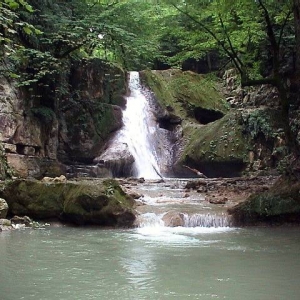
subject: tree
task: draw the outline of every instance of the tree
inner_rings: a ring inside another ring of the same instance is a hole
[[[238,1],[229,0],[197,1],[190,0],[185,2],[177,1],[168,1],[173,7],[190,21],[184,28],[192,28],[192,32],[195,32],[195,28],[198,28],[198,37],[202,39],[213,40],[210,44],[211,47],[217,47],[222,54],[227,57],[238,71],[240,75],[242,86],[250,86],[264,84],[270,84],[276,87],[279,95],[286,139],[291,149],[296,147],[295,141],[289,123],[289,111],[290,107],[289,90],[283,70],[283,66],[287,55],[294,43],[294,40],[288,40],[293,33],[292,22],[293,10],[297,15],[297,6],[293,4],[291,0],[286,1],[262,0],[254,1],[250,0]],[[264,70],[265,60],[261,58],[262,54],[270,58],[270,63],[271,69],[266,73]]]
[[[298,77],[299,79],[300,73],[300,0],[294,0],[293,13],[294,11],[294,21],[295,31],[296,45],[295,49],[296,55],[296,69]]]
[[[38,34],[42,33],[29,22],[22,22],[20,19],[20,14],[25,11],[28,13],[32,13],[33,9],[31,5],[29,5],[27,1],[23,0],[5,0],[0,3],[0,51],[1,57],[0,61],[1,63],[0,74],[6,76],[17,77],[10,65],[7,63],[9,57],[16,53],[16,51],[23,48],[23,46],[20,42],[18,38],[18,34],[21,33],[24,35]]]

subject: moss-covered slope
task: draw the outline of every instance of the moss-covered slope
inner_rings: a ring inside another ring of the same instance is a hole
[[[210,77],[188,71],[185,72],[175,69],[161,71],[149,70],[141,72],[141,78],[143,83],[150,88],[159,104],[164,108],[170,111],[170,110],[184,121],[188,120],[197,122],[197,109],[201,108],[210,111],[218,112],[222,115],[228,111],[228,106],[219,92],[216,87],[216,82]]]

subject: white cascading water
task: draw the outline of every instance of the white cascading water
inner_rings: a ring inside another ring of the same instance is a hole
[[[201,213],[203,214],[194,214],[190,215],[186,214],[183,214],[184,220],[184,226],[187,227],[216,227],[214,228],[221,227],[229,227],[231,224],[231,220],[229,215],[222,213],[224,214],[222,214]]]
[[[122,130],[122,134],[128,146],[129,150],[135,159],[134,168],[134,176],[143,177],[146,179],[156,179],[161,177],[154,148],[152,144],[152,140],[156,129],[157,124],[153,118],[151,118],[152,114],[149,104],[145,96],[142,94],[140,80],[138,72],[129,72],[129,84],[130,94],[127,98],[127,104],[126,108],[123,112],[123,120],[124,126]]]

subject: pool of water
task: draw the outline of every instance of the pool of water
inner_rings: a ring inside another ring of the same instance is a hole
[[[227,228],[168,228],[160,226],[153,226],[127,230],[105,230],[94,228],[51,227],[41,230],[33,230],[29,229],[10,232],[1,232],[0,237],[0,299],[5,300],[30,299],[58,299],[62,300],[91,299],[201,299],[259,300],[278,299],[298,300],[300,296],[300,228],[257,228],[249,229]]]

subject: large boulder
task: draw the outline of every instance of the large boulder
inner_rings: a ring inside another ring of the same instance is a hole
[[[277,182],[273,185],[271,189],[262,193],[257,193],[252,195],[245,201],[230,209],[229,212],[232,216],[234,224],[239,226],[254,225],[260,223],[268,223],[268,224],[289,222],[296,223],[300,223],[300,183],[298,179],[284,178],[279,178]]]
[[[221,85],[217,78],[178,70],[165,70],[163,71],[143,71],[141,75],[144,83],[151,89],[153,97],[157,102],[156,116],[161,128],[165,128],[171,132],[176,132],[172,148],[173,154],[173,175],[185,177],[195,177],[199,172],[209,177],[232,177],[239,176],[244,172],[258,173],[273,170],[281,163],[282,158],[286,156],[287,152],[280,109],[278,109],[278,97],[272,87],[244,90],[240,86],[237,76],[232,70],[227,72],[224,77],[225,87]]]
[[[8,209],[8,205],[6,201],[4,200],[6,199],[0,198],[0,219],[5,219],[7,215]]]
[[[120,177],[126,177],[131,175],[132,171],[132,167],[135,160],[133,156],[130,152],[127,144],[122,142],[113,141],[112,146],[108,146],[108,148],[98,157],[94,158],[94,163],[103,164],[107,169],[111,170],[113,176]]]
[[[6,198],[9,206],[9,215],[26,215],[35,219],[56,219],[81,225],[88,224],[93,224],[107,226],[131,226],[136,218],[133,210],[134,200],[124,192],[115,180],[102,180],[73,181],[62,182],[48,181],[45,182],[33,180],[17,180],[6,183],[0,193],[1,196]]]
[[[186,161],[189,156],[189,151],[199,151],[201,147],[191,144],[193,141],[201,136],[200,130],[206,125],[208,127],[214,122],[222,118],[227,113],[229,108],[218,89],[216,81],[212,80],[205,76],[188,71],[184,72],[172,69],[163,71],[142,71],[141,76],[142,80],[145,85],[151,89],[154,102],[156,100],[155,115],[160,127],[167,130],[172,142],[168,149],[171,152],[172,162],[168,164],[172,166],[173,175],[182,176],[196,176],[187,170],[183,165],[188,165],[193,168],[198,167],[195,161]]]
[[[207,125],[198,127],[192,126],[188,126],[185,130],[187,141],[179,159],[175,167],[186,165],[194,168],[200,171],[209,177],[231,177],[240,176],[243,171],[254,172],[258,173],[264,170],[269,170],[277,166],[285,155],[287,150],[284,139],[284,132],[279,110],[271,108],[232,110],[219,120]]]
[[[47,158],[42,158],[34,156],[21,155],[12,153],[7,153],[6,156],[8,164],[14,171],[14,175],[23,178],[37,178],[39,179],[45,176],[51,176],[55,177],[66,173],[66,166],[56,160],[51,159]]]

